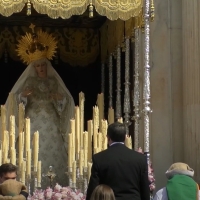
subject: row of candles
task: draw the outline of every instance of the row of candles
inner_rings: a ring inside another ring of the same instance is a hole
[[[42,163],[38,160],[39,150],[39,131],[35,132],[33,136],[33,152],[30,143],[31,139],[30,126],[30,118],[24,118],[24,105],[19,103],[18,116],[18,136],[17,138],[15,127],[16,120],[14,114],[8,117],[8,113],[13,114],[15,113],[7,111],[5,105],[1,106],[1,138],[0,161],[0,165],[6,163],[11,163],[18,166],[18,170],[19,178],[22,183],[27,184],[31,179],[32,173],[37,179],[37,183],[36,187],[41,187],[41,167]],[[12,94],[9,94],[10,102],[12,102]],[[18,155],[16,149],[16,142],[18,145]],[[31,169],[33,165],[33,170]],[[9,118],[7,121],[7,117]],[[13,103],[10,104],[13,105]]]
[[[108,114],[108,122],[104,118],[104,98],[103,94],[98,94],[97,101],[97,106],[93,106],[93,119],[88,121],[87,122],[87,131],[84,131],[84,126],[82,122],[84,122],[84,94],[79,92],[79,106],[75,107],[75,119],[70,119],[70,132],[68,135],[68,167],[71,171],[72,177],[72,183],[76,185],[77,177],[77,168],[79,171],[79,175],[83,177],[85,169],[87,172],[87,181],[89,181],[91,173],[92,161],[92,155],[104,150],[107,149],[108,144],[107,141],[107,130],[108,124],[114,123],[114,109],[110,108]],[[131,137],[126,136],[125,143],[127,147],[132,149],[132,142]],[[119,122],[123,123],[123,119],[118,119]]]

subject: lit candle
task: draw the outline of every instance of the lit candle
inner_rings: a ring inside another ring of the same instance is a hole
[[[37,187],[41,187],[41,161],[38,161],[37,174]]]
[[[34,144],[34,171],[37,171],[38,161],[39,147],[39,132],[38,131],[34,133],[34,140],[33,138]]]
[[[27,165],[26,170],[26,174],[28,178],[31,178],[31,151],[30,148],[27,152],[27,157],[26,155],[27,159],[27,164],[26,162]]]
[[[25,135],[26,149],[26,153],[30,148],[30,118],[26,118],[25,123],[25,131],[26,129],[25,134],[27,135]]]
[[[108,113],[108,123],[110,124],[114,123],[114,109],[113,108],[109,108]]]
[[[72,136],[74,136],[70,133],[69,135],[68,133],[68,167],[71,168],[72,166],[72,152],[73,154],[72,149]]]
[[[72,176],[72,182],[75,183],[76,183],[76,161],[73,162]]]
[[[80,114],[80,147],[83,147],[83,138],[84,124],[84,105],[85,97],[83,92],[80,92],[79,95],[79,100]]]
[[[75,107],[75,130],[76,138],[75,136],[76,140],[76,153],[78,156],[80,149],[80,118],[79,111],[79,107]]]
[[[83,150],[80,150],[79,157],[79,171],[80,175],[83,175],[83,160],[84,162],[83,158],[84,159],[83,155],[84,157]]]
[[[92,160],[92,142],[93,128],[93,124],[91,120],[90,119],[87,123],[88,135],[88,162],[91,162]]]

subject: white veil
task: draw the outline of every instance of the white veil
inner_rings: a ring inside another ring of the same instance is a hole
[[[65,117],[65,126],[68,129],[65,129],[65,130],[68,135],[70,128],[70,119],[74,118],[74,108],[75,106],[73,98],[70,93],[68,89],[66,87],[63,81],[56,71],[52,66],[49,60],[45,59],[40,59],[42,60],[35,61],[29,64],[28,66],[19,78],[13,87],[11,91],[11,93],[14,93],[15,99],[15,103],[14,101],[15,107],[14,105],[15,110],[14,111],[16,119],[16,123],[18,120],[18,105],[19,103],[16,95],[18,95],[21,91],[28,77],[33,77],[37,76],[36,72],[34,68],[34,65],[39,62],[46,62],[47,66],[47,77],[53,77],[57,80],[58,84],[62,89],[67,97],[68,102],[67,103],[67,107],[68,105],[67,111],[64,113]],[[8,97],[5,104],[6,106],[6,108],[8,108],[8,102],[9,98]],[[9,109],[7,109],[7,117],[8,116],[10,116]],[[8,117],[7,118],[7,123],[8,121]]]

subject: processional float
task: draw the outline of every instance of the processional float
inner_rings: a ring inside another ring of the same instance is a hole
[[[70,17],[74,14],[79,15],[83,14],[89,6],[89,17],[93,17],[94,7],[100,15],[106,16],[110,20],[105,23],[101,29],[101,58],[102,62],[101,73],[101,92],[105,93],[105,72],[108,65],[109,77],[109,111],[108,121],[119,120],[123,117],[124,118],[123,122],[126,126],[128,136],[129,134],[129,127],[133,119],[134,123],[134,133],[133,137],[134,143],[134,149],[137,150],[140,145],[140,136],[143,135],[144,141],[144,151],[147,157],[147,162],[149,163],[150,156],[149,141],[150,136],[149,121],[149,114],[151,113],[150,102],[150,21],[154,19],[154,5],[153,0],[127,0],[126,4],[116,1],[114,3],[110,0],[105,0],[101,1],[97,0],[83,0],[75,1],[71,0],[67,1],[60,1],[56,2],[50,1],[45,2],[45,4],[38,0],[27,0],[27,2],[22,0],[13,1],[1,0],[0,3],[0,13],[5,16],[9,16],[15,12],[20,12],[27,4],[27,15],[31,15],[31,7],[33,6],[38,13],[46,14],[50,17],[55,19],[59,17],[65,19]],[[124,103],[123,111],[124,115],[122,115],[121,78],[122,65],[121,60],[121,52],[125,52],[125,64]],[[116,58],[116,76],[117,74],[115,116],[113,116],[114,111],[113,96],[113,59]],[[73,133],[77,128],[77,121],[78,109],[77,107],[75,122],[71,122],[71,132],[68,139],[73,141],[72,144],[76,144]],[[131,106],[130,87],[130,71],[131,67],[133,72],[132,76],[134,81],[133,86],[134,91],[132,96],[133,104]],[[79,153],[77,151],[73,157],[81,159],[83,153],[89,157],[89,148],[87,154],[85,149]],[[74,174],[72,177],[71,170],[78,163],[72,163],[72,167],[68,167],[68,174],[71,179],[75,181]],[[99,128],[99,132],[103,132],[103,126],[102,122],[98,122]],[[140,120],[143,120],[143,127],[144,131],[142,134],[140,130],[141,125]],[[87,134],[84,131],[84,129],[79,129],[82,134],[89,135],[89,128]],[[84,119],[81,117],[79,122],[82,128],[83,121]],[[143,88],[141,93],[141,77],[143,80]],[[142,56],[140,53],[142,42],[143,43]],[[130,57],[134,58],[131,65],[130,61]],[[131,116],[131,107],[133,108],[133,116]],[[93,135],[98,130],[93,129]],[[79,104],[80,108],[79,112],[81,113],[81,104]],[[83,169],[83,180],[85,171]],[[141,62],[141,57],[143,57],[143,62]],[[80,140],[82,146],[83,139]],[[135,51],[130,51],[131,46],[133,50]],[[143,103],[141,103],[141,99],[143,99]],[[93,122],[97,123],[93,118]],[[90,168],[88,164],[86,168]],[[89,136],[87,141],[90,141]],[[143,64],[143,70],[141,67]],[[100,113],[100,107],[98,107]],[[94,150],[98,152],[98,149]],[[94,143],[96,144],[95,138]]]

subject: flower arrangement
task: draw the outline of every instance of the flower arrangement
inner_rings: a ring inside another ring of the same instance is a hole
[[[63,187],[58,184],[55,185],[54,189],[53,189],[49,187],[45,190],[36,190],[33,194],[33,196],[30,196],[26,199],[29,200],[85,200],[85,195],[78,190],[73,191],[70,187]]]

